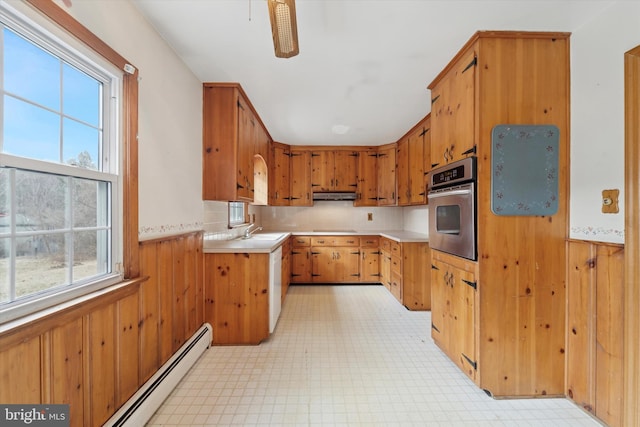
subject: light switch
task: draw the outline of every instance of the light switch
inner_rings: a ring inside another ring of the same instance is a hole
[[[610,190],[602,190],[602,213],[619,213],[618,199],[619,197],[619,189],[612,189]]]

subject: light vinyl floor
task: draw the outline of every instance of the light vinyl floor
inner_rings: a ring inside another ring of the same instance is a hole
[[[446,357],[430,338],[430,312],[413,312],[400,305],[383,286],[342,285],[330,286],[290,286],[275,333],[259,346],[215,346],[206,351],[151,419],[148,426],[510,426],[599,426],[596,421],[569,400],[556,398],[495,400],[475,385]]]

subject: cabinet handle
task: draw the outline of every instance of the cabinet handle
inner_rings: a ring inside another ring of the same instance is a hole
[[[448,162],[449,160],[449,148],[446,148],[444,153],[444,157],[443,155],[445,161]]]

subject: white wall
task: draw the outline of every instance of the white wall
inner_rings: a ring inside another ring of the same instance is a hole
[[[129,1],[98,0],[86,1],[74,0],[70,9],[60,1],[55,2],[139,69],[140,80],[139,85],[139,236],[141,240],[191,230],[202,229],[203,213],[201,191],[202,97],[201,83],[139,13]]]
[[[640,44],[640,1],[617,1],[592,21],[572,33],[571,40],[571,187],[570,214],[570,237],[578,239],[624,243],[624,104],[624,53]],[[601,214],[601,192],[606,189],[619,189],[621,193],[620,214]]]
[[[291,231],[302,230],[306,231],[321,230],[348,230],[365,231],[398,230],[403,229],[403,219],[402,208],[394,207],[353,207],[353,201],[316,201],[313,207],[260,207],[261,215],[261,223],[266,230],[278,230]],[[373,221],[368,221],[368,213],[372,214]]]

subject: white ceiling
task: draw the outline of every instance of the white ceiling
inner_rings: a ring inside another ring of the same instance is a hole
[[[298,145],[378,145],[396,141],[430,111],[430,98],[427,86],[472,35],[478,30],[527,30],[574,31],[615,2],[599,0],[298,0],[296,4],[300,55],[287,59],[275,58],[266,0],[133,0],[135,4],[199,79],[204,82],[240,82],[275,141]],[[334,125],[349,127],[345,134],[333,133]]]

